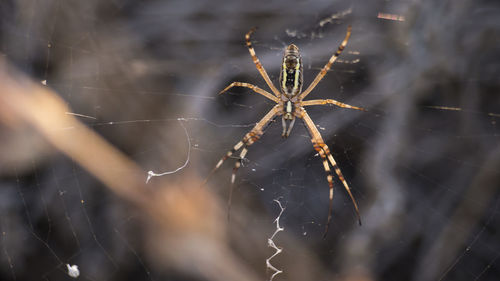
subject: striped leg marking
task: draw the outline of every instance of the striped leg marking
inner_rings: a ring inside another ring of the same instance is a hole
[[[256,55],[255,51],[250,40],[251,35],[254,31],[255,33],[256,28],[252,28],[245,36],[246,44],[247,46],[253,61],[256,66],[257,69],[261,75],[264,79],[266,83],[270,88],[274,94],[278,97],[281,95],[277,88],[274,85],[270,79],[266,71],[262,65],[260,61]]]
[[[219,95],[222,94],[230,89],[230,88],[235,87],[244,87],[249,88],[255,92],[262,95],[271,100],[277,103],[279,102],[278,98],[270,93],[252,84],[241,82],[232,82],[232,83],[219,93]]]
[[[333,206],[333,176],[326,156],[325,153],[320,144],[319,144],[313,140],[312,141],[314,149],[319,153],[319,154],[322,159],[324,168],[327,175],[327,179],[329,186],[329,208],[327,221],[324,234],[323,233],[323,238],[325,238],[328,231],[328,230],[332,216]]]
[[[225,161],[243,146],[248,146],[252,144],[263,134],[264,129],[277,114],[279,111],[279,107],[280,106],[276,105],[254,126],[250,132],[246,134],[244,138],[234,146],[231,150],[227,152],[225,156],[223,156],[209,174],[203,183],[204,186],[206,183],[215,172],[219,168],[220,168]],[[254,137],[257,136],[257,138]]]
[[[216,165],[211,171],[207,177],[204,181],[202,185],[205,185],[211,177],[215,172],[215,171],[221,167],[224,162],[243,146],[243,141],[240,141],[220,159]]]
[[[346,181],[341,171],[333,157],[327,145],[323,143],[322,148],[327,156],[338,177],[343,184],[353,203],[358,218],[358,222],[360,226],[361,224],[361,220],[357,203],[351,191],[349,186]]]
[[[336,60],[342,52],[346,46],[348,41],[351,34],[351,26],[348,26],[346,35],[340,46],[339,46],[337,50],[331,57],[327,63],[317,75],[313,81],[305,91],[300,94],[299,99],[300,100],[304,99],[315,87],[322,79],[326,74],[327,72],[331,67],[331,66]]]
[[[215,172],[215,171],[221,167],[225,160],[226,160],[239,150],[242,149],[239,155],[239,158],[236,162],[231,177],[231,185],[229,197],[228,202],[228,220],[229,218],[229,212],[231,204],[233,189],[236,177],[236,173],[241,166],[242,162],[246,155],[248,151],[248,147],[255,143],[263,134],[266,127],[274,117],[278,114],[280,106],[276,105],[253,127],[251,131],[246,134],[243,139],[239,142],[229,151],[221,158],[217,164],[212,170],[203,183],[204,186],[206,183]]]
[[[331,177],[331,171],[328,162],[329,160],[331,165],[334,169],[341,182],[342,182],[352,201],[353,202],[358,219],[359,224],[361,225],[361,221],[358,206],[344,177],[341,171],[333,157],[330,152],[329,148],[324,142],[320,133],[309,116],[306,111],[302,107],[301,111],[302,115],[300,116],[303,120],[310,134],[313,145],[315,150],[319,153],[323,160],[323,164],[327,175],[327,179],[329,183],[330,187],[330,208],[325,231],[325,235],[326,235],[331,218],[333,193],[333,183],[330,181]]]
[[[231,177],[231,181],[230,192],[227,205],[228,213],[228,221],[229,219],[231,206],[232,198],[236,176],[236,174],[238,170],[243,164],[243,162],[248,151],[248,147],[253,144],[256,140],[258,140],[260,136],[256,135],[252,132],[249,132],[245,137],[244,143],[244,147],[240,153],[239,158],[235,163],[235,165],[233,169]]]
[[[320,105],[332,104],[342,108],[354,109],[367,112],[367,110],[363,108],[359,107],[352,106],[348,104],[342,103],[332,99],[325,99],[323,100],[309,100],[301,102],[301,106],[305,106]]]
[[[329,151],[328,147],[325,143],[323,150],[324,149],[330,162],[336,173],[339,178],[343,184],[353,203],[358,218],[358,222],[360,226],[362,224],[361,220],[358,206],[356,201],[351,191],[349,186],[346,181],[341,171],[333,157]]]
[[[264,132],[260,132],[250,131],[250,132],[246,134],[242,142],[244,146],[239,156],[238,161],[235,162],[235,167],[233,168],[233,172],[231,178],[231,186],[233,186],[235,181],[236,175],[237,170],[239,169],[248,151],[248,148],[258,140],[263,133]]]

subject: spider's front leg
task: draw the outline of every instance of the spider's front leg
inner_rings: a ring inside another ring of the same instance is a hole
[[[228,216],[231,204],[233,189],[237,170],[242,166],[242,162],[248,151],[248,147],[257,141],[264,133],[264,131],[268,124],[279,114],[281,110],[281,106],[278,104],[271,109],[243,138],[240,142],[239,142],[221,158],[217,164],[212,170],[205,180],[203,184],[205,184],[218,168],[220,168],[224,162],[226,160],[239,150],[241,149],[238,159],[235,164],[231,177],[231,185],[229,197],[228,202]]]
[[[301,113],[300,118],[302,118],[310,134],[311,138],[314,148],[319,154],[323,161],[323,165],[325,170],[327,174],[327,178],[329,185],[330,189],[329,198],[329,210],[327,222],[325,229],[324,237],[326,236],[331,219],[332,215],[333,203],[333,179],[328,161],[334,169],[341,182],[342,182],[352,201],[353,202],[358,219],[359,224],[361,225],[361,221],[358,206],[356,201],[353,196],[349,187],[341,171],[336,162],[331,154],[329,149],[323,140],[321,135],[314,123],[305,110],[301,107]]]

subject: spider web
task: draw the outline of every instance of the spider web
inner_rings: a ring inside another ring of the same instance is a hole
[[[34,1],[5,1],[0,4],[0,50],[2,58],[43,87],[54,90],[72,108],[66,114],[78,119],[140,165],[144,171],[173,172],[161,178],[173,183],[194,175],[204,178],[217,161],[270,109],[273,103],[246,89],[233,89],[222,96],[215,95],[232,81],[248,82],[267,89],[244,46],[243,36],[252,26],[260,26],[252,39],[257,53],[273,82],[277,83],[283,48],[292,42],[300,47],[305,66],[304,81],[308,85],[341,41],[348,23],[354,28],[346,50],[308,99],[332,99],[369,109],[367,113],[327,106],[307,108],[354,193],[360,207],[363,225],[358,227],[354,209],[339,180],[335,179],[333,220],[326,240],[322,239],[328,208],[328,186],[320,157],[313,150],[307,131],[298,121],[289,139],[282,140],[280,119],[273,122],[259,142],[251,146],[237,177],[230,221],[223,221],[224,241],[246,267],[258,277],[271,276],[262,269],[271,252],[266,242],[279,209],[273,201],[279,199],[285,209],[279,217],[284,230],[274,240],[284,250],[271,262],[283,272],[274,280],[320,280],[364,278],[368,280],[497,280],[500,275],[499,208],[500,127],[498,44],[499,33],[498,4],[491,1],[466,1],[417,3],[410,1],[326,1],[304,2],[276,1],[256,5],[241,1],[108,1],[78,1],[42,0]],[[160,247],[169,233],[158,234],[160,226],[150,224],[143,211],[132,207],[68,157],[59,153],[29,126],[17,123],[12,127],[0,103],[1,231],[0,280],[72,280],[67,266],[78,265],[80,280],[220,280],[192,262],[188,268],[163,258]],[[224,209],[234,158],[230,158],[205,187],[218,196]],[[72,128],[52,128],[73,135]],[[194,244],[200,252],[212,246]],[[182,260],[183,252],[173,253]],[[95,144],[87,143],[90,152]]]

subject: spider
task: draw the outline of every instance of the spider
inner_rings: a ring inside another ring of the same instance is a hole
[[[332,65],[344,49],[351,34],[351,26],[348,26],[346,35],[339,47],[306,90],[302,92],[303,72],[303,66],[298,47],[291,43],[285,50],[282,63],[279,82],[280,90],[276,88],[256,55],[250,39],[256,28],[252,28],[245,36],[246,44],[256,68],[271,90],[272,94],[267,91],[252,84],[241,82],[233,82],[218,94],[224,93],[233,87],[245,87],[277,103],[236,145],[223,156],[212,170],[205,181],[206,182],[210,177],[228,158],[241,149],[238,159],[234,166],[231,178],[231,188],[228,203],[228,215],[231,202],[233,188],[237,171],[240,167],[248,151],[248,147],[257,141],[264,133],[265,128],[278,116],[282,116],[283,138],[288,138],[297,118],[302,119],[310,135],[313,146],[322,159],[329,186],[329,209],[324,238],[327,234],[332,215],[333,197],[333,178],[330,166],[334,169],[338,177],[343,184],[353,203],[360,226],[361,222],[357,203],[341,171],[316,126],[304,108],[306,106],[334,104],[339,107],[367,111],[363,108],[353,106],[331,99],[302,100],[313,90],[326,74]]]

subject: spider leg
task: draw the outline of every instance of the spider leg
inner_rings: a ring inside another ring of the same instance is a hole
[[[367,111],[366,109],[359,107],[352,106],[348,104],[342,103],[332,99],[325,99],[321,100],[313,100],[301,101],[301,106],[323,105],[330,104],[336,105],[336,106],[344,108],[354,109],[362,111]]]
[[[334,63],[346,46],[348,41],[351,34],[351,26],[348,26],[346,35],[340,46],[339,46],[337,51],[332,55],[327,63],[317,75],[313,81],[308,87],[305,91],[300,94],[299,99],[300,100],[304,99],[316,86],[322,79],[330,68],[333,63]]]
[[[246,44],[247,46],[253,61],[256,66],[257,69],[261,75],[264,79],[266,83],[270,88],[274,94],[278,97],[281,95],[277,88],[274,85],[270,79],[266,71],[262,65],[256,54],[251,42],[250,39],[252,33],[255,32],[256,28],[252,28],[245,36]]]
[[[333,178],[329,164],[324,150],[322,149],[321,142],[318,142],[312,141],[314,149],[317,151],[322,159],[324,168],[327,175],[327,179],[329,186],[329,208],[327,222],[323,236],[325,238],[328,231],[328,230],[332,216],[333,206]]]
[[[207,177],[204,181],[202,185],[205,185],[211,177],[215,172],[216,170],[220,168],[225,161],[243,146],[243,141],[240,141],[230,150],[222,157],[216,165],[211,171]]]
[[[219,93],[219,95],[222,94],[227,91],[231,88],[236,86],[239,87],[244,87],[249,88],[255,92],[262,95],[271,100],[277,103],[279,102],[278,98],[270,93],[252,84],[241,82],[232,82],[232,83]]]
[[[312,120],[304,109],[301,109],[302,116],[300,116],[303,120],[310,134],[311,138],[314,148],[319,154],[323,160],[324,167],[327,174],[327,178],[330,188],[330,204],[329,211],[326,228],[325,229],[324,237],[326,236],[331,219],[332,208],[333,200],[333,185],[330,167],[329,167],[327,159],[329,160],[337,175],[343,184],[351,199],[354,205],[360,226],[361,222],[358,206],[356,201],[353,196],[349,187],[341,171],[333,157],[330,152],[329,148],[324,142],[320,133],[315,125]]]
[[[205,180],[203,186],[215,172],[219,168],[220,168],[225,161],[237,151],[243,148],[236,163],[231,176],[231,186],[229,198],[228,203],[228,217],[230,208],[233,190],[237,170],[239,169],[242,163],[242,160],[246,155],[249,146],[256,142],[264,133],[265,129],[272,119],[278,114],[280,110],[280,106],[276,105],[246,134],[240,142],[239,142],[221,158],[217,164],[212,170]]]
[[[327,145],[323,143],[323,149],[327,155],[328,158],[337,175],[343,184],[351,199],[355,208],[356,213],[358,218],[358,222],[360,226],[361,224],[361,220],[357,203],[351,191],[349,186],[344,178],[342,173],[335,160],[331,154]]]
[[[234,187],[235,180],[236,176],[236,173],[241,166],[243,165],[243,161],[248,151],[248,147],[255,142],[251,141],[251,142],[246,141],[248,142],[243,142],[245,143],[244,147],[240,153],[238,160],[235,163],[231,177],[231,181],[230,192],[227,205],[228,213],[228,221],[230,217],[230,213],[232,198]],[[252,137],[255,138],[256,141],[260,136],[255,135]]]

